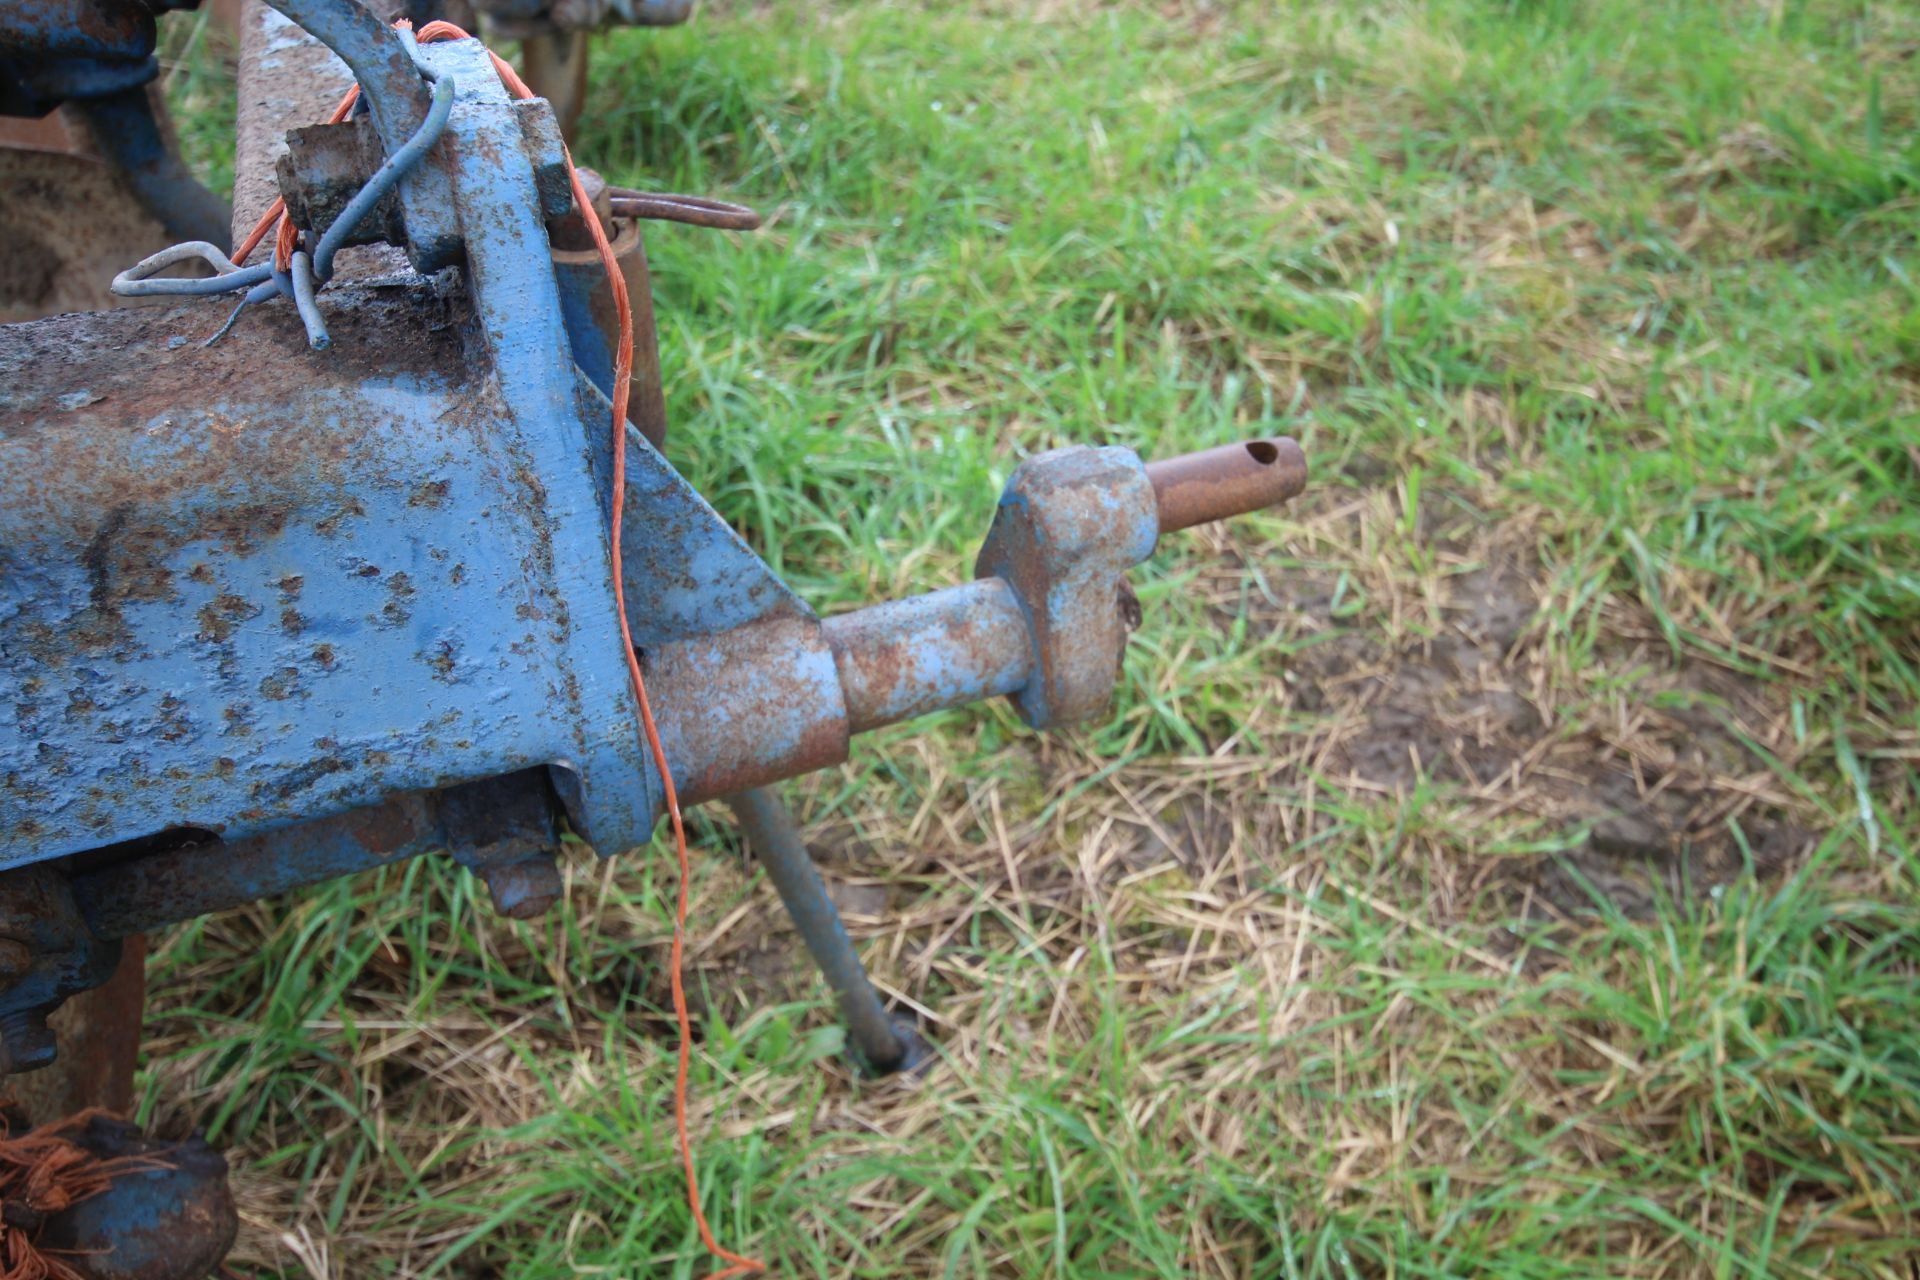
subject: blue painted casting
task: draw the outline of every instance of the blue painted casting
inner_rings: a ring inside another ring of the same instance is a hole
[[[0,828],[0,929],[41,930],[31,972],[0,988],[0,1036],[15,1059],[40,1052],[32,1020],[110,967],[112,940],[194,915],[443,847],[486,879],[503,911],[536,914],[559,890],[551,859],[559,816],[608,855],[648,841],[664,792],[637,728],[610,582],[611,376],[585,277],[554,268],[546,220],[567,208],[553,185],[558,139],[545,104],[513,103],[476,40],[417,45],[368,28],[351,0],[274,0],[350,50],[378,117],[406,120],[377,175],[284,282],[301,307],[264,309],[228,343],[206,348],[222,304],[212,298],[0,328]],[[757,788],[847,759],[851,734],[987,697],[1011,695],[1033,725],[1072,724],[1104,709],[1133,616],[1122,577],[1158,540],[1157,480],[1124,448],[1064,448],[1026,460],[1010,480],[970,583],[821,620],[637,431],[627,426],[623,587],[670,767],[686,803],[746,794],[742,814],[772,832]],[[460,273],[330,288],[324,324],[313,294],[359,215],[398,179],[410,244],[439,243]],[[122,281],[139,293],[282,289],[268,267],[237,269],[214,244],[186,244],[144,265],[200,257],[225,274],[210,282]],[[823,897],[787,857],[783,894],[831,967],[852,955]],[[1207,471],[1182,471],[1183,523],[1208,518]]]
[[[123,937],[441,849],[485,880],[497,910],[522,919],[546,911],[564,887],[554,861],[561,820],[608,855],[649,841],[664,791],[638,730],[610,577],[611,363],[596,264],[556,263],[547,222],[569,211],[557,126],[545,103],[514,103],[476,40],[416,44],[348,0],[269,0],[332,45],[360,77],[386,158],[318,239],[308,229],[287,273],[231,263],[213,212],[184,188],[140,94],[105,97],[87,108],[117,160],[190,240],[120,275],[117,293],[175,296],[167,304],[0,328],[0,944],[0,1075],[53,1060],[52,1009],[114,973]],[[821,620],[633,427],[621,423],[627,460],[620,540],[629,623],[682,802],[726,798],[839,1000],[860,1062],[871,1071],[911,1070],[932,1060],[924,1039],[881,1004],[772,783],[846,760],[851,735],[987,697],[1010,696],[1035,727],[1083,721],[1105,708],[1136,613],[1123,573],[1151,553],[1162,530],[1277,501],[1305,480],[1292,442],[1257,442],[1148,468],[1127,449],[1071,447],[1026,459],[1010,478],[970,582]],[[47,1225],[81,1255],[136,1262],[152,1280],[203,1275],[232,1242],[234,1216],[219,1156],[194,1142],[166,1149],[171,1160]],[[337,283],[317,297],[357,226],[396,187],[413,275]],[[218,347],[223,292],[290,294],[297,306],[264,308]],[[196,258],[219,272],[212,280],[151,279],[153,272]],[[147,1140],[96,1126],[86,1136],[104,1148]],[[268,56],[308,37],[284,22]],[[45,0],[43,8],[114,5],[123,0]]]
[[[1125,571],[1150,556],[1159,535],[1158,508],[1153,486],[1139,457],[1125,448],[1078,448],[1055,450],[1023,462],[1010,479],[976,564],[977,577],[1005,580],[1019,601],[1033,641],[1034,671],[1015,696],[1024,719],[1036,729],[1079,722],[1103,712],[1111,695],[1129,623],[1117,596]]]

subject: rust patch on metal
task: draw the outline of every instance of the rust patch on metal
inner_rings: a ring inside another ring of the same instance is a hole
[[[299,689],[299,670],[294,667],[284,667],[279,671],[262,679],[258,687],[259,691],[264,698],[274,701],[285,700],[295,695]]]
[[[434,644],[425,659],[427,665],[438,679],[450,681],[454,678],[457,667],[455,646],[451,640],[441,639]]]
[[[834,655],[853,732],[862,732],[982,697],[1013,692],[1026,682],[1033,662],[1033,645],[1017,600],[1003,581],[991,578],[925,595],[887,602],[827,619],[822,631]]]
[[[1288,436],[1242,442],[1150,462],[1145,469],[1155,492],[1161,534],[1272,507],[1300,493],[1307,483],[1307,466],[1303,450]]]
[[[361,847],[372,853],[385,854],[398,850],[420,837],[424,821],[424,805],[416,796],[383,805],[350,812],[341,818],[346,829]]]
[[[43,460],[36,495],[49,516],[86,538],[82,557],[92,581],[91,617],[73,620],[82,630],[111,635],[122,603],[171,598],[175,586],[162,561],[170,550],[191,543],[246,557],[283,536],[291,514],[288,501],[208,501],[233,487],[234,477],[308,477],[338,491],[361,479],[349,472],[356,444],[317,415],[310,431],[258,430],[265,423],[225,415],[211,405],[280,403],[278,427],[298,422],[319,391],[356,392],[364,380],[425,369],[458,372],[464,362],[452,315],[419,290],[379,290],[339,301],[333,357],[325,363],[263,359],[262,352],[302,350],[303,334],[290,308],[259,307],[249,318],[249,339],[202,350],[197,343],[225,317],[224,301],[131,312],[70,315],[9,328],[0,350],[0,440],[22,443]],[[314,525],[325,536],[340,536],[347,521],[366,515],[363,503],[349,496]],[[197,583],[217,582],[216,566],[200,559],[186,575]],[[277,585],[289,605],[305,584],[291,573]],[[214,612],[234,621],[234,606],[221,601]]]
[[[459,306],[423,287],[339,290],[334,349],[325,361],[305,357],[303,331],[290,308],[262,307],[249,314],[247,330],[208,350],[199,341],[225,318],[226,300],[59,317],[0,328],[0,451],[11,469],[30,459],[32,484],[15,483],[5,522],[39,560],[20,565],[0,552],[0,572],[33,591],[34,611],[13,620],[0,660],[15,692],[7,709],[25,740],[129,743],[130,755],[88,766],[59,746],[43,752],[31,770],[0,773],[8,842],[43,842],[47,804],[70,804],[64,824],[79,833],[109,827],[131,788],[166,787],[189,797],[195,778],[166,771],[152,749],[210,734],[246,739],[280,732],[273,704],[303,695],[295,668],[317,675],[339,665],[331,643],[305,651],[313,663],[260,664],[255,630],[290,639],[310,632],[311,572],[338,573],[325,557],[290,573],[276,550],[297,529],[350,540],[367,486],[404,502],[417,481],[412,457],[385,457],[380,415],[355,411],[369,385],[459,389],[468,377]],[[188,705],[130,673],[174,649],[221,692]],[[409,569],[367,567],[384,589],[370,605],[384,626],[407,624],[423,585]],[[100,774],[101,786],[64,784],[70,803],[46,794],[54,779],[73,779],[81,767]],[[254,801],[262,816],[300,817],[270,797]],[[465,423],[447,422],[448,447],[464,447]],[[157,603],[174,623],[155,626]]]
[[[202,608],[198,615],[200,624],[199,639],[216,644],[228,640],[238,625],[260,615],[262,609],[242,597],[223,592]]]
[[[644,654],[650,692],[655,689],[664,742],[684,803],[694,804],[841,763],[848,757],[850,728],[837,673],[817,619],[810,616],[777,616],[712,637],[701,637]]]

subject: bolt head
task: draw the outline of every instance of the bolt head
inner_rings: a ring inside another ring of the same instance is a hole
[[[550,854],[541,854],[518,862],[486,868],[483,872],[495,909],[509,918],[523,920],[534,919],[546,913],[558,900],[564,890],[562,879]]]

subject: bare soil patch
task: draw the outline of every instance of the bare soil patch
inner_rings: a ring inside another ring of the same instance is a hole
[[[1287,599],[1270,621],[1294,652],[1287,671],[1291,708],[1308,714],[1317,746],[1301,758],[1296,785],[1312,782],[1357,794],[1407,795],[1423,784],[1445,789],[1476,829],[1461,833],[1465,844],[1487,848],[1500,875],[1533,904],[1569,912],[1596,907],[1596,891],[1633,916],[1651,914],[1658,893],[1680,898],[1710,892],[1748,870],[1763,877],[1777,872],[1813,844],[1758,746],[1779,759],[1794,755],[1781,689],[1704,659],[1674,655],[1651,618],[1632,606],[1610,605],[1602,614],[1607,625],[1578,671],[1566,670],[1567,653],[1552,651],[1541,613],[1544,586],[1553,576],[1514,530],[1497,527],[1421,531],[1440,568],[1423,585],[1419,622],[1396,635],[1367,616],[1337,617],[1340,577],[1331,572],[1286,573]]]

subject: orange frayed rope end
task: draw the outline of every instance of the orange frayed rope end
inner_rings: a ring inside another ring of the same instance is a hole
[[[82,1274],[64,1260],[59,1251],[40,1248],[39,1237],[48,1218],[105,1191],[123,1174],[169,1167],[164,1162],[145,1156],[100,1157],[77,1143],[72,1136],[105,1111],[88,1110],[49,1125],[29,1129],[24,1111],[11,1102],[0,1102],[0,1280],[83,1280]]]

